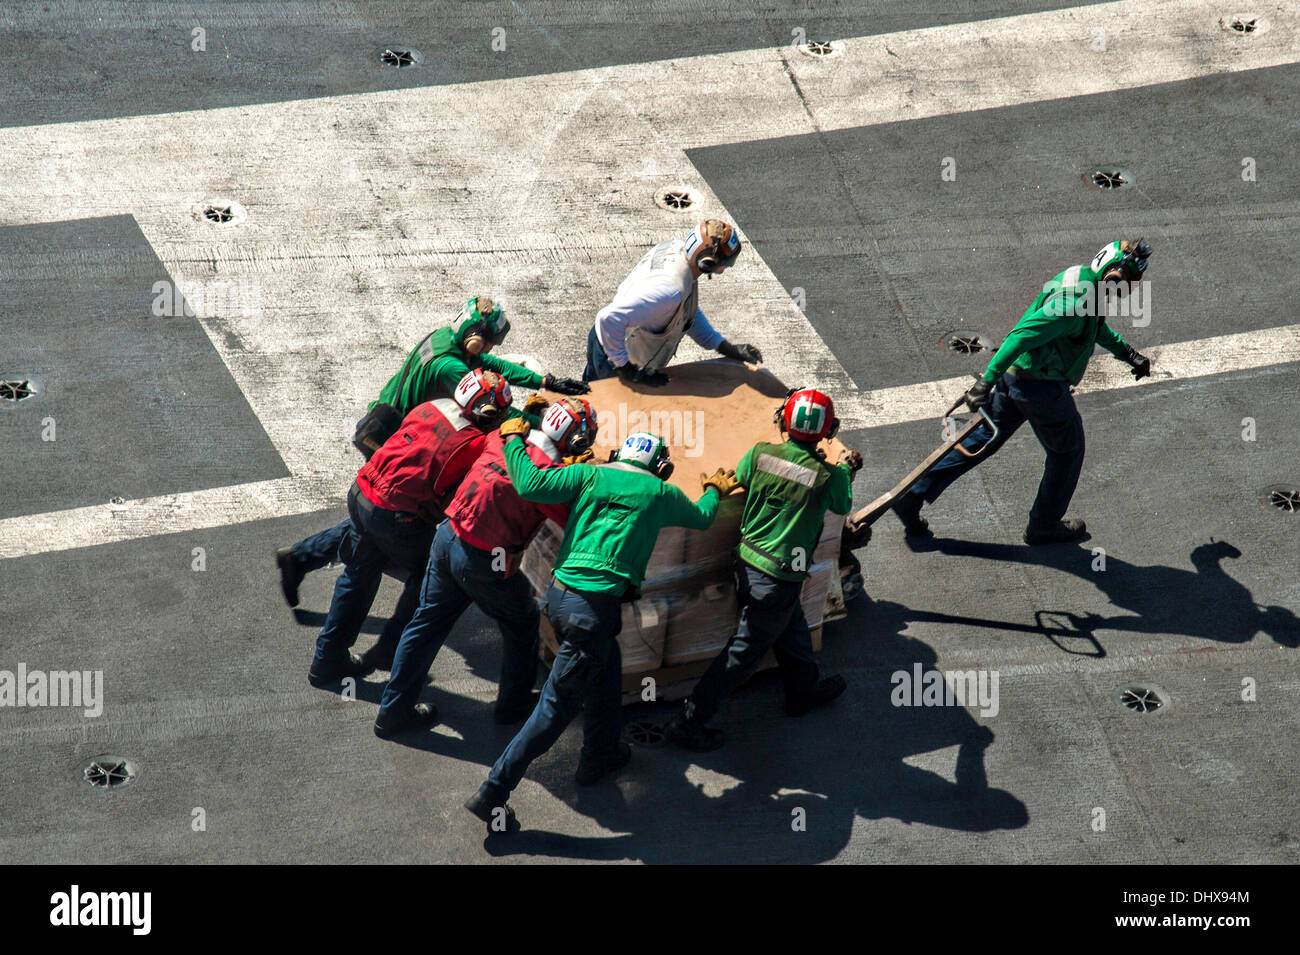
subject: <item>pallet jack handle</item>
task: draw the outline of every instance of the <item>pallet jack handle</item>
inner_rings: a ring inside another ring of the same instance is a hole
[[[981,406],[977,413],[992,431],[990,438],[974,451],[967,450],[961,442],[957,443],[954,448],[967,458],[976,458],[982,455],[989,445],[993,443],[1000,434],[1000,430],[985,408]],[[944,417],[945,421],[951,417],[954,411],[966,402],[963,395],[945,412]]]

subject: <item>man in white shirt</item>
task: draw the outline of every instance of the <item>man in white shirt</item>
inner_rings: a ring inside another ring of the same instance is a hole
[[[733,225],[711,218],[697,225],[684,240],[669,240],[652,248],[620,286],[612,302],[599,311],[588,339],[588,361],[583,376],[585,382],[618,376],[628,382],[662,387],[669,379],[663,370],[671,361],[683,336],[689,334],[699,345],[731,359],[756,364],[763,360],[760,351],[750,344],[733,345],[713,328],[697,304],[699,275],[719,275],[734,262],[742,247]]]

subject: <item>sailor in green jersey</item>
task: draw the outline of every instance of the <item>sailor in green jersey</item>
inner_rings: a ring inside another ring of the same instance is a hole
[[[774,652],[783,679],[786,714],[797,717],[838,697],[846,688],[842,676],[820,678],[801,601],[803,584],[828,511],[847,515],[851,505],[851,479],[861,464],[861,454],[847,449],[837,465],[830,465],[816,445],[839,428],[831,398],[818,390],[805,389],[792,392],[776,415],[787,440],[781,444],[759,443],[746,453],[735,470],[738,483],[746,488],[736,574],[741,613],[738,630],[712,663],[664,732],[674,743],[696,751],[708,751],[723,745],[722,732],[706,725],[718,709],[724,697],[740,684],[770,649]]]
[[[525,367],[491,356],[489,351],[503,342],[511,327],[501,305],[484,295],[467,299],[449,326],[434,331],[409,353],[400,370],[386,383],[377,400],[369,404],[370,413],[358,425],[359,438],[380,405],[387,414],[389,427],[368,434],[366,443],[353,442],[368,457],[383,444],[412,410],[427,401],[452,397],[457,386],[472,369],[483,368],[496,372],[512,384],[531,389],[542,388],[569,396],[590,392],[589,386],[579,380],[539,374]],[[299,587],[304,576],[338,559],[338,548],[351,521],[346,520],[275,552],[283,597],[291,608],[299,602]],[[535,427],[541,422],[529,414],[527,404],[524,413]],[[512,407],[507,414],[516,416],[522,413]]]
[[[712,477],[701,476],[704,492],[695,503],[666,480],[673,468],[661,438],[641,432],[630,435],[620,449],[616,461],[601,465],[577,464],[562,468],[537,468],[515,436],[527,434],[527,422],[507,421],[504,425],[506,470],[520,497],[534,502],[569,505],[570,515],[543,607],[561,646],[532,715],[493,766],[486,781],[465,806],[497,832],[513,826],[513,812],[505,804],[532,761],[548,750],[580,711],[584,713],[584,740],[576,776],[577,785],[590,785],[629,762],[631,749],[622,740],[621,655],[616,638],[622,627],[622,602],[636,597],[660,530],[667,525],[703,530],[712,525],[721,497],[735,488],[734,472],[717,471]]]
[[[482,367],[502,375],[513,385],[530,389],[540,388],[566,395],[589,393],[590,388],[581,381],[541,374],[491,355],[492,348],[501,345],[511,327],[500,304],[484,296],[468,299],[450,326],[435,330],[410,352],[399,370],[384,387],[378,399],[370,407],[383,403],[390,405],[403,417],[419,404],[440,397],[449,397],[466,374],[473,368]]]
[[[991,359],[981,379],[963,396],[972,410],[988,405],[988,413],[1000,431],[992,443],[987,425],[962,442],[968,450],[986,447],[980,456],[969,459],[955,448],[937,463],[908,493],[900,496],[894,508],[910,536],[929,534],[928,522],[919,516],[923,503],[932,503],[957,478],[994,453],[1027,419],[1046,453],[1045,468],[1023,538],[1030,546],[1079,540],[1087,535],[1084,521],[1064,518],[1081,472],[1085,447],[1083,424],[1069,388],[1080,382],[1096,344],[1131,366],[1135,380],[1150,375],[1150,362],[1105,323],[1104,303],[1113,293],[1131,292],[1140,282],[1152,249],[1144,239],[1115,241],[1102,248],[1088,265],[1074,265],[1049,281]]]

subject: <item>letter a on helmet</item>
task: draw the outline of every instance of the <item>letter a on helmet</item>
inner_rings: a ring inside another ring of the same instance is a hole
[[[503,419],[505,411],[512,404],[512,395],[508,381],[495,372],[481,368],[473,370],[460,381],[453,395],[455,402],[476,424],[491,424]]]
[[[779,414],[781,429],[796,439],[806,441],[818,441],[831,436],[838,430],[839,422],[835,416],[833,402],[829,396],[814,389],[801,389],[793,392],[787,399]]]

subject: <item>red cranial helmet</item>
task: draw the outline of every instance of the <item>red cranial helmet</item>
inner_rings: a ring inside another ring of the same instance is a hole
[[[799,389],[791,392],[782,406],[777,409],[775,418],[782,431],[799,440],[812,442],[831,437],[837,432],[840,422],[835,416],[833,401],[829,396],[815,389]]]
[[[504,419],[506,409],[510,407],[512,400],[511,389],[505,378],[495,372],[481,368],[473,370],[460,381],[453,396],[456,403],[472,421],[481,426],[491,426]]]
[[[597,415],[589,403],[582,398],[566,397],[553,402],[542,419],[541,429],[564,455],[580,454],[591,446],[597,435]]]

